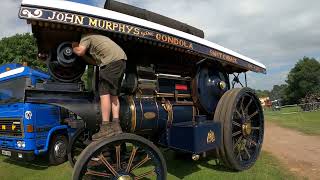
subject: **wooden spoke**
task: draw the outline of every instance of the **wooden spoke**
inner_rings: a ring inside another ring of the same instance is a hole
[[[85,175],[89,175],[103,177],[109,177],[110,179],[111,175],[111,174],[100,172],[95,171],[91,170],[88,170],[85,174]]]
[[[234,145],[234,151],[235,149],[235,148],[239,146],[238,144],[240,143],[243,137],[244,136],[240,136],[239,138]]]
[[[237,160],[239,158],[241,162],[242,160],[241,151],[239,150],[237,155],[236,158]]]
[[[114,176],[118,177],[119,175],[117,172],[110,164],[105,158],[102,153],[98,156],[98,157],[101,162],[105,165]]]
[[[239,113],[238,109],[236,109],[236,112],[239,118],[243,117],[242,116],[240,112]]]
[[[242,97],[240,107],[242,113],[242,117],[245,117],[244,112],[243,106],[244,98],[245,97]]]
[[[246,105],[245,109],[245,113],[249,112],[248,111],[248,109],[252,102],[253,101],[251,97],[250,100],[248,104]]]
[[[138,149],[138,147],[137,149],[134,145],[129,159],[129,160],[128,164],[126,168],[126,172],[130,172],[130,171],[132,164],[133,161],[136,153]]]
[[[252,144],[256,146],[257,146],[257,143],[250,138],[248,138],[248,141]]]
[[[148,176],[150,176],[155,174],[155,168],[152,170],[147,172],[140,175],[134,177],[135,180],[138,180]]]
[[[260,127],[251,127],[252,130],[260,130]]]
[[[236,159],[238,159],[240,155],[240,151],[238,151],[238,155],[237,153]]]
[[[252,158],[251,157],[250,153],[249,153],[247,148],[245,146],[244,149],[247,155],[248,155],[248,159]]]
[[[137,164],[136,165],[132,167],[131,171],[132,171],[137,168],[138,168],[148,161],[152,159],[148,156],[150,155],[146,155],[146,157]]]
[[[119,145],[114,147],[116,148],[116,168],[118,172],[121,168],[121,161],[120,157],[121,153],[120,155],[121,146]]]
[[[233,132],[232,137],[239,135],[240,133],[241,135],[241,131],[238,131],[234,133]]]
[[[249,114],[248,120],[250,121],[252,117],[253,117],[258,114],[258,111],[255,111],[255,112],[250,115]]]
[[[234,121],[232,121],[232,124],[238,126],[238,127],[242,127],[241,124]]]

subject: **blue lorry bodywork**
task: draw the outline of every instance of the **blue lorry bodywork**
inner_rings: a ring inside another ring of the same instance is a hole
[[[61,108],[53,105],[42,104],[26,103],[24,101],[24,93],[26,87],[35,86],[37,83],[49,80],[50,76],[39,70],[35,70],[19,64],[7,64],[0,66],[0,149],[2,154],[14,158],[30,160],[34,159],[35,155],[39,155],[48,151],[53,134],[64,134],[68,137],[75,131],[69,127],[61,123]]]

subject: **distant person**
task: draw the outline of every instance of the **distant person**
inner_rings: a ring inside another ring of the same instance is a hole
[[[96,34],[86,34],[81,37],[80,43],[76,42],[72,42],[73,52],[77,55],[83,57],[88,63],[100,66],[99,79],[99,92],[101,104],[102,119],[102,123],[100,127],[100,131],[92,136],[93,140],[122,133],[119,117],[120,105],[118,97],[120,93],[120,87],[124,72],[125,72],[127,56],[126,55],[122,48],[109,38],[105,36]],[[88,52],[92,58],[92,59],[85,56],[86,52]],[[110,115],[112,109],[112,122],[110,122]]]

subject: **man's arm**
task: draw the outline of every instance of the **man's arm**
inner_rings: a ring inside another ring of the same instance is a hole
[[[87,48],[85,46],[81,45],[77,42],[73,42],[72,45],[73,51],[76,55],[80,56],[84,56],[86,52]]]
[[[92,65],[97,65],[97,62],[92,58],[86,55],[83,55],[85,56],[80,57],[88,63]]]

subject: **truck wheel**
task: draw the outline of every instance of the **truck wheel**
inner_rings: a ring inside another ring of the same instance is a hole
[[[138,135],[122,133],[122,134],[92,142],[80,155],[74,167],[73,176],[73,180],[86,179],[146,179],[167,180],[167,170],[166,163],[159,149],[150,141]],[[124,145],[126,146],[126,151],[121,150]]]
[[[246,88],[236,88],[226,92],[221,98],[215,111],[214,122],[221,122],[221,146],[217,150],[217,156],[225,166],[234,170],[239,171],[249,169],[256,161],[260,153],[263,141],[264,131],[264,120],[263,111],[259,100],[252,89]]]
[[[69,164],[70,162],[71,167],[74,167],[75,162],[76,164],[77,159],[80,154],[91,142],[91,136],[90,132],[87,129],[83,128],[79,128],[72,137],[68,146],[67,152],[68,158]]]
[[[67,159],[67,151],[68,141],[65,135],[53,135],[52,139],[50,143],[49,152],[48,157],[49,155],[49,163],[52,165],[58,165],[64,163]]]

